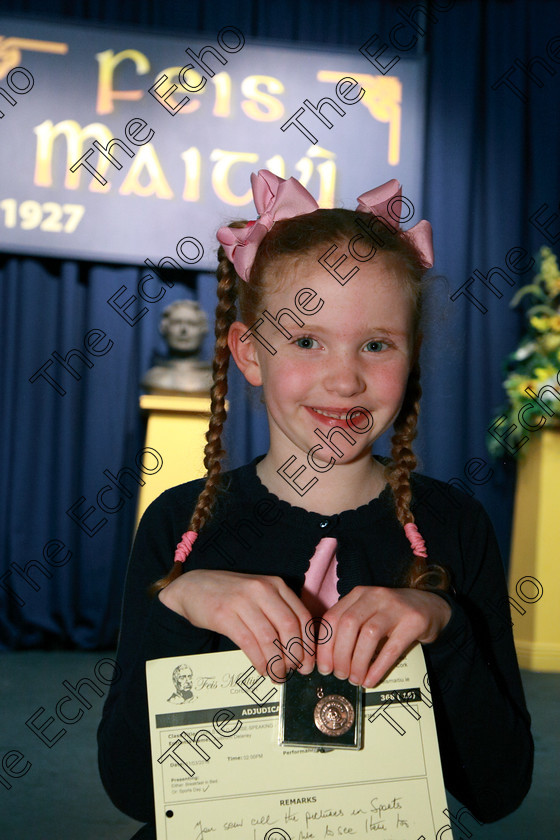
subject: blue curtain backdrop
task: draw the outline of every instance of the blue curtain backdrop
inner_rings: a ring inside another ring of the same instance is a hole
[[[48,18],[116,24],[179,33],[214,33],[232,23],[252,37],[357,47],[376,33],[384,40],[409,9],[429,4],[432,17],[417,41],[429,58],[423,215],[433,223],[438,272],[447,278],[434,287],[431,321],[423,354],[423,407],[418,447],[423,471],[446,481],[458,477],[484,503],[494,522],[507,562],[515,469],[505,460],[492,464],[493,476],[483,485],[470,481],[463,471],[470,458],[486,459],[485,430],[502,398],[500,361],[514,348],[521,333],[521,318],[507,307],[514,290],[496,273],[492,281],[503,293],[501,298],[481,281],[493,267],[507,272],[506,254],[518,246],[534,253],[542,244],[554,245],[558,221],[546,233],[530,222],[530,216],[546,203],[543,219],[557,211],[559,190],[559,64],[546,54],[547,44],[558,32],[558,4],[553,0],[490,2],[440,0],[435,4],[286,0],[281,6],[260,0],[243,3],[221,2],[67,2],[51,0]],[[107,480],[102,471],[135,468],[135,455],[143,445],[143,426],[138,410],[138,383],[156,348],[157,326],[162,308],[179,297],[197,297],[208,312],[214,309],[215,279],[189,272],[136,326],[129,326],[106,302],[123,285],[134,291],[140,269],[0,255],[2,379],[0,515],[2,519],[0,571],[0,645],[5,648],[67,645],[92,649],[108,646],[116,640],[123,583],[134,520],[135,498],[129,499],[93,536],[86,536],[65,511],[83,495],[86,509]],[[247,397],[242,378],[234,368],[230,384],[232,409],[226,433],[231,466],[240,465],[267,448],[267,430],[259,400]],[[84,350],[83,338],[91,330],[101,330],[92,368],[74,360],[82,378],[64,374],[60,381],[67,393],[62,397],[43,379],[28,381],[55,350],[63,356],[72,348]],[[2,14],[45,16],[41,0],[3,0]],[[480,274],[471,289],[487,312],[483,313],[463,295],[453,295],[477,269]],[[532,275],[508,273],[519,287]],[[510,70],[515,89],[498,81]],[[203,349],[206,359],[211,355],[211,336]],[[522,66],[537,56],[540,60],[524,71]],[[374,185],[364,172],[364,190]],[[417,11],[418,27],[425,18]]]

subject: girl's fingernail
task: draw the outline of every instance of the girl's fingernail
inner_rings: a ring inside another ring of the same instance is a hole
[[[348,679],[348,680],[352,685],[357,686],[359,685],[359,682],[356,676],[352,674],[351,674]]]
[[[344,680],[347,678],[347,675],[336,671],[335,670],[334,675],[337,679]]]
[[[317,666],[320,673],[325,676],[332,672],[330,670],[330,669],[325,666],[318,666],[320,665]]]

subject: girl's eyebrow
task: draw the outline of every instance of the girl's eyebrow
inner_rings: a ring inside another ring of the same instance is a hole
[[[304,322],[302,326],[290,326],[290,332],[294,332],[307,330],[311,332],[322,332],[327,334],[338,332],[338,328],[331,329],[322,325],[318,322],[313,323],[309,322]],[[402,331],[385,327],[370,326],[368,325],[363,328],[363,333],[400,337],[405,337],[409,334],[405,331]]]

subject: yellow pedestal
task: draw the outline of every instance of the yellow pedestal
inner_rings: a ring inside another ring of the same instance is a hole
[[[509,588],[509,594],[526,613],[522,615],[514,605],[512,609],[515,643],[520,666],[533,671],[560,672],[560,435],[560,429],[553,428],[535,432],[527,444],[527,455],[519,462],[517,479]],[[522,580],[528,576],[537,579],[542,589],[542,596],[537,600],[540,588],[529,580]]]
[[[163,458],[163,466],[159,472],[151,476],[146,476],[144,486],[140,487],[137,507],[136,528],[146,507],[166,489],[204,476],[205,472],[203,464],[204,450],[206,443],[205,434],[208,429],[210,414],[210,398],[191,396],[141,395],[140,400],[141,410],[149,412],[145,446],[155,448]]]

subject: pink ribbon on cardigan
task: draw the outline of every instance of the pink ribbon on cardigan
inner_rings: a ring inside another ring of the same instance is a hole
[[[331,536],[320,540],[311,559],[309,568],[306,573],[301,594],[302,601],[314,617],[320,617],[332,606],[338,601],[337,577],[337,560],[336,556],[337,540]],[[426,558],[427,554],[425,543],[415,523],[407,523],[404,527],[405,534],[415,556]]]
[[[337,579],[338,580],[336,569],[337,565],[336,553],[337,541],[334,537],[325,537],[320,540],[311,559],[309,568],[306,573],[301,595],[301,600],[311,613],[312,617],[319,617],[338,601]]]

